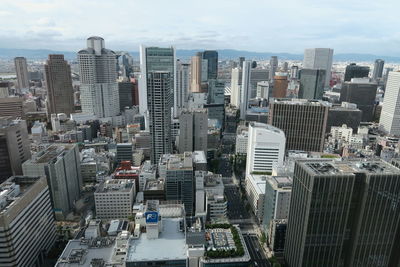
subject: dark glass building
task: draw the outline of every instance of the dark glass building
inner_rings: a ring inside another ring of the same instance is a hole
[[[369,73],[369,67],[356,65],[356,63],[352,63],[346,67],[344,81],[351,81],[352,78],[361,78],[368,77]]]
[[[324,88],[326,76],[326,71],[321,69],[303,69],[299,71],[300,75],[300,86],[299,93],[298,97],[304,99],[322,99],[323,94],[324,92]]]
[[[340,94],[340,102],[347,102],[356,104],[358,108],[362,111],[362,116],[361,121],[366,122],[372,121],[376,96],[377,87],[377,83],[372,83],[368,81],[361,81],[359,82],[347,82],[343,83],[342,88]]]
[[[218,52],[213,50],[207,50],[202,53],[203,59],[206,59],[208,62],[208,69],[207,73],[208,75],[208,79],[217,79],[218,73]]]

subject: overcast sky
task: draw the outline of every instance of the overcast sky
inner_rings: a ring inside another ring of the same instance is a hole
[[[180,49],[232,49],[262,52],[279,52],[302,53],[305,47],[327,47],[334,48],[336,53],[350,52],[394,56],[400,56],[399,0],[274,0],[111,0],[0,0],[0,48],[42,48],[56,50],[76,51],[86,46],[85,39],[93,35],[102,36],[106,42],[106,47],[115,50],[123,50],[136,51],[141,43],[160,46],[173,45]]]

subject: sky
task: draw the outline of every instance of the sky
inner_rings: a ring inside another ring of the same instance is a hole
[[[107,48],[114,50],[138,51],[139,44],[162,46],[174,45],[177,49],[232,49],[259,52],[275,52],[302,53],[305,48],[318,47],[327,47],[334,48],[336,53],[364,53],[389,56],[400,56],[400,34],[399,19],[400,1],[396,0],[318,0],[168,0],[0,0],[0,48],[48,49],[62,51],[77,51],[86,47],[86,38],[95,35],[104,37]]]

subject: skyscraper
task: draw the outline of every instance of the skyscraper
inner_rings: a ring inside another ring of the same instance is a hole
[[[78,52],[78,59],[80,71],[80,76],[81,86],[80,84],[82,112],[85,113],[91,113],[100,118],[113,117],[119,114],[120,110],[119,103],[119,99],[116,67],[117,63],[116,54],[112,51],[105,48],[104,39],[100,37],[91,37],[87,39],[87,48]]]
[[[80,158],[78,145],[74,144],[52,144],[52,145],[36,154],[35,158],[25,161],[22,166],[23,172],[24,175],[33,176],[46,176],[50,191],[53,209],[56,219],[60,220],[64,220],[68,213],[72,211],[76,201],[80,198],[82,183],[80,164]]]
[[[166,71],[155,71],[147,73],[147,105],[149,113],[149,125],[151,140],[151,162],[156,165],[161,155],[171,153],[172,149],[171,130],[171,109],[173,105],[173,93],[171,89],[172,84],[171,81],[171,73]]]
[[[241,66],[238,68],[233,68],[231,74],[231,101],[230,101],[232,105],[238,108],[240,107],[241,90],[241,86],[242,76]]]
[[[267,172],[272,173],[273,167],[282,165],[284,159],[286,139],[283,131],[270,125],[262,123],[251,122],[249,126],[247,151],[246,168],[246,176],[253,173],[265,173]]]
[[[9,118],[4,117],[0,117],[0,183],[6,179],[13,175],[22,175],[22,163],[31,158],[30,145],[26,122],[23,120],[12,120]]]
[[[383,77],[384,63],[385,63],[384,60],[380,59],[376,59],[374,65],[373,73],[372,78],[375,81],[382,78]]]
[[[207,78],[210,79],[217,79],[218,75],[218,52],[213,50],[207,50],[202,53],[203,57],[203,59],[206,59],[208,64]]]
[[[205,155],[207,152],[208,116],[207,109],[197,109],[189,110],[183,109],[181,115],[179,119],[180,124],[179,145],[179,153],[189,152],[196,151],[204,151]]]
[[[243,62],[242,73],[242,84],[241,88],[240,107],[240,119],[245,120],[248,107],[248,104],[251,92],[251,82],[250,84],[251,76],[251,63],[253,63],[249,60],[247,60]]]
[[[310,69],[322,69],[326,71],[325,89],[326,88],[328,88],[330,83],[333,53],[333,49],[327,48],[312,48],[310,49],[305,49],[304,56],[303,64],[303,68]]]
[[[400,212],[398,204],[400,196],[400,170],[383,161],[336,161],[319,159],[321,160],[312,160],[296,161],[294,175],[284,256],[289,267],[316,266],[324,266],[328,267],[345,266],[398,266],[399,255],[398,251],[400,224]]]
[[[21,89],[29,88],[29,80],[27,66],[27,62],[25,57],[16,57],[15,59],[14,57],[14,62],[16,71],[17,79],[17,93],[21,93]]]
[[[354,79],[350,82],[344,82],[341,89],[340,94],[340,102],[347,102],[357,104],[357,106],[362,112],[362,121],[367,122],[372,121],[373,117],[373,113],[375,102],[377,88],[377,84],[369,81],[369,79]]]
[[[179,60],[177,60],[176,70],[177,70],[176,78],[177,82],[177,88],[176,95],[174,98],[174,117],[178,117],[181,109],[186,108],[190,90],[190,77],[189,73],[190,69],[190,64],[184,63]]]
[[[127,107],[131,108],[133,105],[133,99],[135,87],[135,84],[132,82],[124,81],[126,82],[118,82],[119,102],[119,106],[121,111],[125,109]]]
[[[75,111],[74,107],[73,88],[72,83],[71,70],[70,66],[65,59],[63,55],[57,55],[53,54],[48,56],[48,59],[44,67],[45,71],[45,75],[47,90],[47,111],[49,118],[51,113],[52,114],[64,113],[69,115]]]
[[[201,53],[197,53],[195,57],[194,55],[191,59],[191,92],[198,93],[202,92],[201,88],[201,84],[202,62],[202,55]]]
[[[175,79],[176,71],[176,65],[175,48],[173,47],[164,48],[156,47],[146,47],[142,45],[140,48],[140,63],[141,75],[139,85],[139,109],[141,114],[143,114],[150,108],[147,107],[148,101],[147,102],[148,90],[147,86],[148,76],[147,78],[148,73],[161,71],[170,73],[170,78],[169,76],[170,86],[169,86],[171,93],[169,94],[177,96],[176,89],[176,83]]]
[[[321,101],[316,101],[300,99],[294,99],[290,100],[286,99],[276,99],[270,104],[269,123],[272,125],[280,129],[285,133],[286,139],[286,150],[293,150],[316,151],[322,152],[324,145],[325,135],[329,106],[327,102]]]
[[[287,73],[277,72],[274,78],[273,90],[272,91],[272,96],[276,98],[285,98],[287,93],[288,83],[289,83],[287,75]]]
[[[269,75],[271,81],[272,80],[275,78],[275,74],[278,68],[278,57],[276,56],[271,56],[270,61],[270,74],[269,72],[270,76]]]
[[[400,136],[400,72],[390,72],[389,74],[385,92],[384,100],[380,117],[380,127],[389,134],[393,135]]]
[[[300,86],[299,93],[298,97],[304,99],[322,99],[322,97],[324,92],[325,80],[326,76],[325,78],[326,71],[321,69],[317,70],[318,69],[304,69],[300,70]]]
[[[368,66],[364,66],[356,65],[356,63],[351,63],[351,64],[346,66],[344,81],[351,81],[352,78],[364,78],[368,77],[369,73],[369,69],[370,70]]]

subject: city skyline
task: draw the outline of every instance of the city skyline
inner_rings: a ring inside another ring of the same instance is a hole
[[[383,1],[366,5],[357,0],[349,2],[341,1],[321,4],[311,0],[293,1],[287,2],[284,7],[279,3],[261,3],[255,0],[247,2],[245,7],[240,1],[231,2],[221,1],[216,2],[206,1],[188,4],[182,1],[175,1],[174,5],[163,1],[155,5],[141,1],[119,1],[117,5],[110,5],[104,1],[59,1],[37,0],[15,1],[5,0],[0,16],[3,21],[13,21],[1,34],[3,48],[18,48],[41,49],[54,48],[70,51],[80,50],[82,41],[90,36],[98,35],[106,39],[109,47],[116,50],[137,50],[140,44],[159,46],[168,46],[172,44],[181,49],[196,49],[200,48],[215,49],[236,49],[240,50],[300,53],[307,47],[333,47],[336,53],[368,53],[392,56],[397,55],[399,51],[397,44],[400,39],[400,33],[395,27],[395,10],[400,4],[393,1]],[[193,10],[200,10],[207,6],[213,6],[205,12],[193,17]],[[270,21],[276,21],[274,25],[265,23],[265,10]],[[337,13],[339,18],[331,19]],[[372,18],[377,18],[371,24]]]

